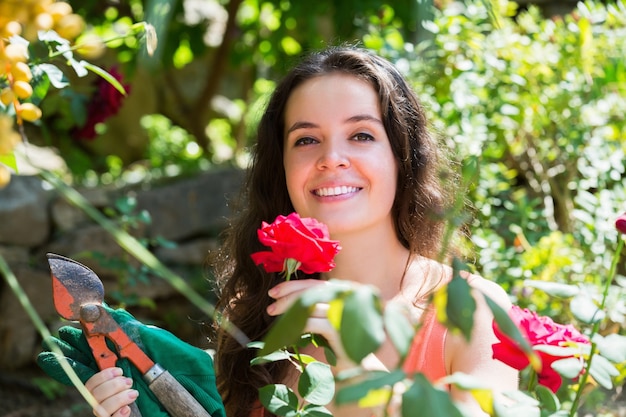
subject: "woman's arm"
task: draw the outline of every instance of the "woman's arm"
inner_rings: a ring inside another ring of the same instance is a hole
[[[471,284],[477,305],[474,317],[474,325],[469,342],[461,335],[449,333],[446,343],[446,358],[448,358],[449,373],[461,372],[472,376],[487,388],[492,390],[496,398],[508,391],[514,391],[518,389],[519,374],[517,370],[492,357],[492,345],[498,341],[493,331],[493,315],[485,300],[484,295],[496,302],[506,311],[510,308],[511,303],[505,291],[497,284],[480,277],[473,276],[471,280]],[[474,416],[486,416],[470,392],[452,387],[451,392],[453,399],[458,402]]]

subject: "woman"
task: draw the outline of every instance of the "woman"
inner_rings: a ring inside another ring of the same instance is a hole
[[[476,291],[478,304],[471,342],[447,332],[426,311],[429,295],[451,279],[451,269],[435,260],[442,255],[444,215],[454,191],[451,183],[443,183],[442,178],[451,178],[436,140],[429,132],[424,112],[415,94],[401,75],[389,62],[364,50],[348,47],[331,49],[311,55],[294,68],[277,87],[260,122],[253,162],[248,174],[243,209],[228,229],[224,246],[217,259],[217,275],[221,290],[217,309],[252,340],[262,340],[276,317],[283,313],[298,295],[310,287],[324,284],[329,274],[314,274],[287,282],[277,273],[269,274],[253,262],[250,255],[265,248],[258,242],[257,231],[261,224],[295,211],[302,217],[313,217],[327,225],[332,239],[339,240],[342,249],[335,259],[334,277],[377,286],[384,300],[400,302],[410,306],[413,319],[425,322],[412,350],[413,356],[423,360],[414,362],[411,370],[424,372],[432,381],[455,372],[464,372],[477,378],[496,391],[516,390],[517,371],[491,358],[491,345],[497,341],[492,330],[492,315],[479,294],[483,292],[507,309],[510,301],[500,287],[477,276],[466,277]],[[243,346],[227,332],[219,330],[215,362],[219,388],[229,417],[270,416],[258,403],[258,389],[267,384],[281,382],[294,386],[297,376],[287,361],[249,366],[257,351]],[[104,370],[89,380],[87,385],[111,416],[124,415],[133,397],[119,375]],[[354,365],[343,355],[321,307],[308,323],[306,330],[324,335],[339,354],[335,371]],[[388,343],[361,364],[370,369],[389,369],[398,363],[398,353]],[[485,415],[467,392],[451,388],[451,396],[473,415]],[[374,411],[350,407],[332,408],[335,416],[371,416]],[[320,360],[324,357],[311,350]]]
[[[294,68],[277,87],[260,122],[256,148],[246,187],[245,209],[229,229],[219,275],[223,287],[218,307],[233,323],[253,340],[262,339],[275,317],[283,313],[301,292],[314,285],[322,285],[329,276],[378,286],[383,299],[409,303],[416,320],[422,315],[425,303],[434,290],[451,278],[451,269],[434,261],[442,252],[443,215],[453,194],[450,183],[443,184],[442,179],[449,174],[435,138],[430,135],[425,114],[415,94],[398,71],[384,59],[357,48],[333,48],[310,56]],[[252,262],[250,254],[263,249],[258,240],[257,231],[263,221],[270,222],[279,214],[285,215],[294,211],[303,217],[313,217],[327,225],[332,238],[340,242],[342,249],[335,259],[336,266],[332,272],[285,282],[279,274],[267,274]],[[491,358],[491,344],[497,342],[491,328],[492,316],[478,296],[476,323],[471,343],[467,343],[459,336],[449,335],[435,324],[440,344],[425,340],[421,346],[433,346],[420,353],[431,361],[416,367],[433,378],[459,371],[473,375],[498,391],[517,389],[517,371]],[[258,387],[279,381],[294,384],[293,367],[285,361],[263,366],[246,366],[257,352],[243,347],[225,331],[219,336],[216,363],[218,385],[229,417],[247,417],[257,406]],[[469,281],[473,287],[508,307],[509,299],[499,286],[472,275]],[[387,369],[397,363],[397,353],[387,344],[373,357],[367,357],[371,369]],[[306,330],[334,338],[324,316],[310,319]],[[482,414],[468,394],[453,388],[452,395],[476,415]],[[422,369],[435,360],[432,356],[437,345],[442,346],[442,370]],[[371,416],[371,410],[335,409],[335,416]],[[350,365],[345,358],[339,358],[338,368]]]

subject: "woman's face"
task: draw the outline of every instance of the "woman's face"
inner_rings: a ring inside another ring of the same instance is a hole
[[[326,224],[333,235],[379,227],[394,227],[391,212],[396,190],[398,168],[383,124],[377,93],[370,84],[353,76],[337,73],[313,78],[296,87],[288,99],[285,114],[284,151],[284,166],[289,196],[296,211],[303,217],[312,217]]]

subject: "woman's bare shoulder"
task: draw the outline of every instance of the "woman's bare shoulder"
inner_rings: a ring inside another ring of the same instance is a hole
[[[512,304],[508,295],[504,289],[500,285],[493,281],[486,279],[479,275],[473,274],[468,274],[466,278],[471,287],[499,304],[503,308],[508,308]]]

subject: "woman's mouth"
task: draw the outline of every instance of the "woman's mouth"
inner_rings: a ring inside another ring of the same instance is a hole
[[[317,196],[324,197],[329,197],[342,195],[354,193],[360,190],[360,187],[348,186],[338,186],[334,187],[325,187],[313,190],[313,194]]]

